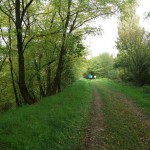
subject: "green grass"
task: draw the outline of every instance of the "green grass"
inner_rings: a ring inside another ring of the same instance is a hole
[[[45,98],[40,102],[34,105],[25,106],[12,110],[2,113],[0,113],[0,150],[75,150],[80,149],[85,147],[83,141],[85,134],[85,128],[90,125],[88,123],[90,115],[90,111],[92,99],[92,88],[96,87],[102,97],[103,105],[102,109],[104,117],[104,129],[101,134],[101,142],[100,149],[115,150],[126,150],[130,149],[143,150],[148,150],[150,146],[150,131],[132,111],[132,110],[128,108],[126,104],[121,101],[117,95],[118,91],[126,95],[146,113],[144,114],[150,114],[149,86],[142,87],[142,88],[131,85],[124,84],[105,79],[100,80],[95,80],[91,81],[83,80],[75,82],[75,83],[67,88],[62,92],[54,96]]]
[[[88,119],[89,110],[92,98],[91,89],[87,80],[81,80],[83,81],[78,81],[73,84],[60,93],[55,96],[45,98],[40,102],[34,105],[26,106],[0,114],[0,150],[71,150],[76,149],[83,144],[81,139],[82,139],[85,133],[84,132]]]
[[[110,80],[105,79],[101,80],[93,81],[93,83],[97,88],[102,98],[103,103],[103,107],[102,109],[104,116],[105,125],[105,129],[102,133],[102,143],[103,143],[100,147],[101,149],[116,150],[127,150],[131,149],[142,150],[149,150],[150,144],[150,129],[146,127],[137,116],[133,113],[131,109],[129,109],[127,105],[121,101],[117,95],[117,91],[123,89],[126,91],[128,91],[126,86],[116,83]],[[131,92],[137,90],[135,89],[137,88],[130,87]],[[136,96],[136,93],[132,94],[134,95],[135,94]],[[116,91],[115,93],[114,88]]]
[[[123,83],[119,83],[112,80],[104,79],[103,80],[103,85],[104,85],[108,88],[115,91],[119,91],[123,93],[128,97],[131,98],[132,101],[145,112],[146,115],[150,115],[150,86],[146,85],[147,86],[139,87],[131,84]]]

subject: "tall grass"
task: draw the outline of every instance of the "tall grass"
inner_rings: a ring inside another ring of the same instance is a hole
[[[80,146],[83,146],[81,140],[84,135],[84,130],[88,117],[90,105],[92,98],[92,93],[88,81],[82,80],[83,81],[78,81],[60,93],[55,96],[45,98],[40,102],[34,105],[29,106],[25,106],[21,108],[15,110],[11,110],[5,113],[0,113],[0,150],[71,150],[76,149]]]

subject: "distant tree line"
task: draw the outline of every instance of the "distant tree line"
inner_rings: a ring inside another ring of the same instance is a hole
[[[116,76],[116,72],[113,66],[114,64],[114,60],[113,56],[107,53],[103,53],[98,56],[96,56],[92,58],[88,61],[88,71],[87,75],[88,74],[96,75],[97,78],[105,78],[116,79],[117,75]]]

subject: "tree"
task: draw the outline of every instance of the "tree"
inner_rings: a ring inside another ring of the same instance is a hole
[[[119,37],[116,43],[117,43],[117,47],[119,51],[119,53],[117,57],[115,66],[118,68],[122,68],[124,71],[123,79],[126,79],[134,82],[140,85],[142,85],[148,82],[149,80],[149,63],[150,57],[149,52],[150,54],[150,48],[148,44],[148,37],[143,29],[139,27],[138,18],[136,14],[136,4],[131,4],[133,5],[127,5],[126,10],[126,14],[129,14],[125,16],[124,17],[124,13],[121,17],[121,19],[119,29]]]
[[[54,94],[61,90],[61,79],[63,68],[65,61],[65,56],[68,50],[67,43],[68,40],[71,34],[73,34],[76,32],[77,32],[82,35],[89,31],[88,27],[86,26],[85,28],[86,23],[98,17],[105,17],[113,14],[115,10],[117,5],[120,1],[113,2],[109,1],[101,2],[103,1],[95,1],[79,0],[75,1],[69,0],[65,1],[59,0],[60,1],[55,1],[55,3],[54,4],[58,13],[62,27],[62,35],[61,46],[59,55],[59,59],[56,73],[52,88]]]
[[[97,76],[99,78],[115,78],[114,73],[113,65],[114,61],[113,57],[110,54],[106,53],[102,53],[104,54],[100,54],[99,56],[94,57],[89,61],[88,72],[89,73],[90,73]]]
[[[85,51],[82,42],[83,35],[87,35],[94,32],[96,30],[88,25],[89,21],[93,20],[98,17],[107,17],[112,15],[116,12],[119,7],[121,11],[122,4],[126,3],[127,1],[118,0],[112,1],[108,0],[104,1],[98,0],[75,0],[77,1],[69,0],[53,0],[49,1],[41,0],[37,1],[29,0],[0,0],[0,11],[1,17],[6,18],[1,20],[1,30],[4,34],[3,43],[5,40],[5,45],[3,45],[3,53],[1,53],[3,56],[0,61],[0,65],[7,73],[8,69],[4,69],[4,64],[8,65],[6,60],[9,59],[10,71],[10,75],[12,79],[12,83],[16,97],[19,97],[20,102],[22,98],[25,103],[32,104],[42,97],[47,95],[51,95],[59,92],[64,84],[66,73],[68,76],[68,83],[69,83],[75,80],[76,72],[80,72],[81,68],[77,69],[77,64],[73,61],[78,61],[85,60],[83,56]],[[7,53],[6,58],[4,53],[5,49]]]
[[[17,106],[21,105],[20,104],[19,97],[18,99],[18,94],[15,81],[14,72],[15,72],[14,70],[13,61],[12,63],[13,44],[12,40],[13,38],[12,27],[12,23],[10,18],[8,17],[6,21],[3,21],[5,23],[2,23],[2,21],[4,17],[4,16],[2,13],[0,20],[1,20],[0,29],[3,42],[2,47],[1,45],[2,53],[1,55],[3,59],[2,63],[4,66],[5,60],[7,63],[7,58],[9,61],[10,70],[11,80],[12,84],[15,97]]]
[[[29,29],[30,24],[27,24],[27,17],[28,19],[27,11],[31,4],[32,4],[33,0],[28,1],[24,0],[20,1],[20,0],[11,1],[9,0],[5,1],[1,0],[1,4],[0,9],[7,17],[11,19],[11,20],[14,24],[16,32],[16,37],[18,57],[18,79],[19,89],[21,94],[23,98],[26,103],[31,104],[36,102],[36,99],[32,96],[31,95],[28,90],[26,85],[25,78],[25,73],[24,56],[24,52],[26,48],[26,47],[29,43],[30,40],[25,43],[25,40],[27,36],[27,32]],[[25,31],[25,32],[22,31],[26,30]]]

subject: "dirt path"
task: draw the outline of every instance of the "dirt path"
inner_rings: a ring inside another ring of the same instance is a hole
[[[85,140],[85,148],[83,149],[88,150],[98,150],[100,148],[100,144],[102,147],[103,143],[101,143],[102,134],[101,133],[103,132],[104,128],[104,119],[101,108],[102,108],[102,101],[100,96],[96,89],[94,89],[93,96],[93,103],[91,115],[90,126],[87,130],[87,132]]]
[[[113,91],[116,95],[117,100],[118,99],[127,105],[128,108],[140,119],[143,124],[150,128],[150,116],[148,116],[144,115],[142,110],[135,105],[131,99],[130,99],[125,95],[119,92]]]
[[[150,127],[150,116],[145,116],[142,110],[136,106],[132,100],[122,93],[114,90],[108,87],[102,86],[104,85],[92,83],[93,87],[93,104],[91,110],[91,118],[90,122],[89,127],[87,130],[85,140],[85,144],[83,150],[99,150],[116,149],[114,148],[122,149],[126,149],[138,148],[138,146],[134,143],[134,135],[137,139],[137,141],[142,143],[145,145],[140,144],[141,148],[145,150],[150,150],[148,144],[144,144],[150,141],[149,137],[150,137],[149,131]],[[102,108],[107,108],[105,107],[109,107],[108,112],[109,116],[103,115]],[[99,94],[100,90],[102,95],[105,94],[106,97],[101,98],[100,93]],[[123,136],[124,140],[118,138],[119,136]],[[136,125],[136,121],[140,120],[139,121],[141,122]],[[126,133],[130,137],[126,138]],[[124,148],[124,144],[129,144],[125,146],[127,148]],[[133,141],[129,141],[128,139],[132,139]],[[118,124],[113,124],[113,122],[115,122]],[[118,146],[116,143],[119,143]],[[122,147],[119,145],[123,145]],[[115,120],[120,119],[117,121]],[[111,139],[111,142],[107,142],[110,141]],[[109,126],[111,124],[111,127]],[[101,87],[100,89],[98,88]]]

